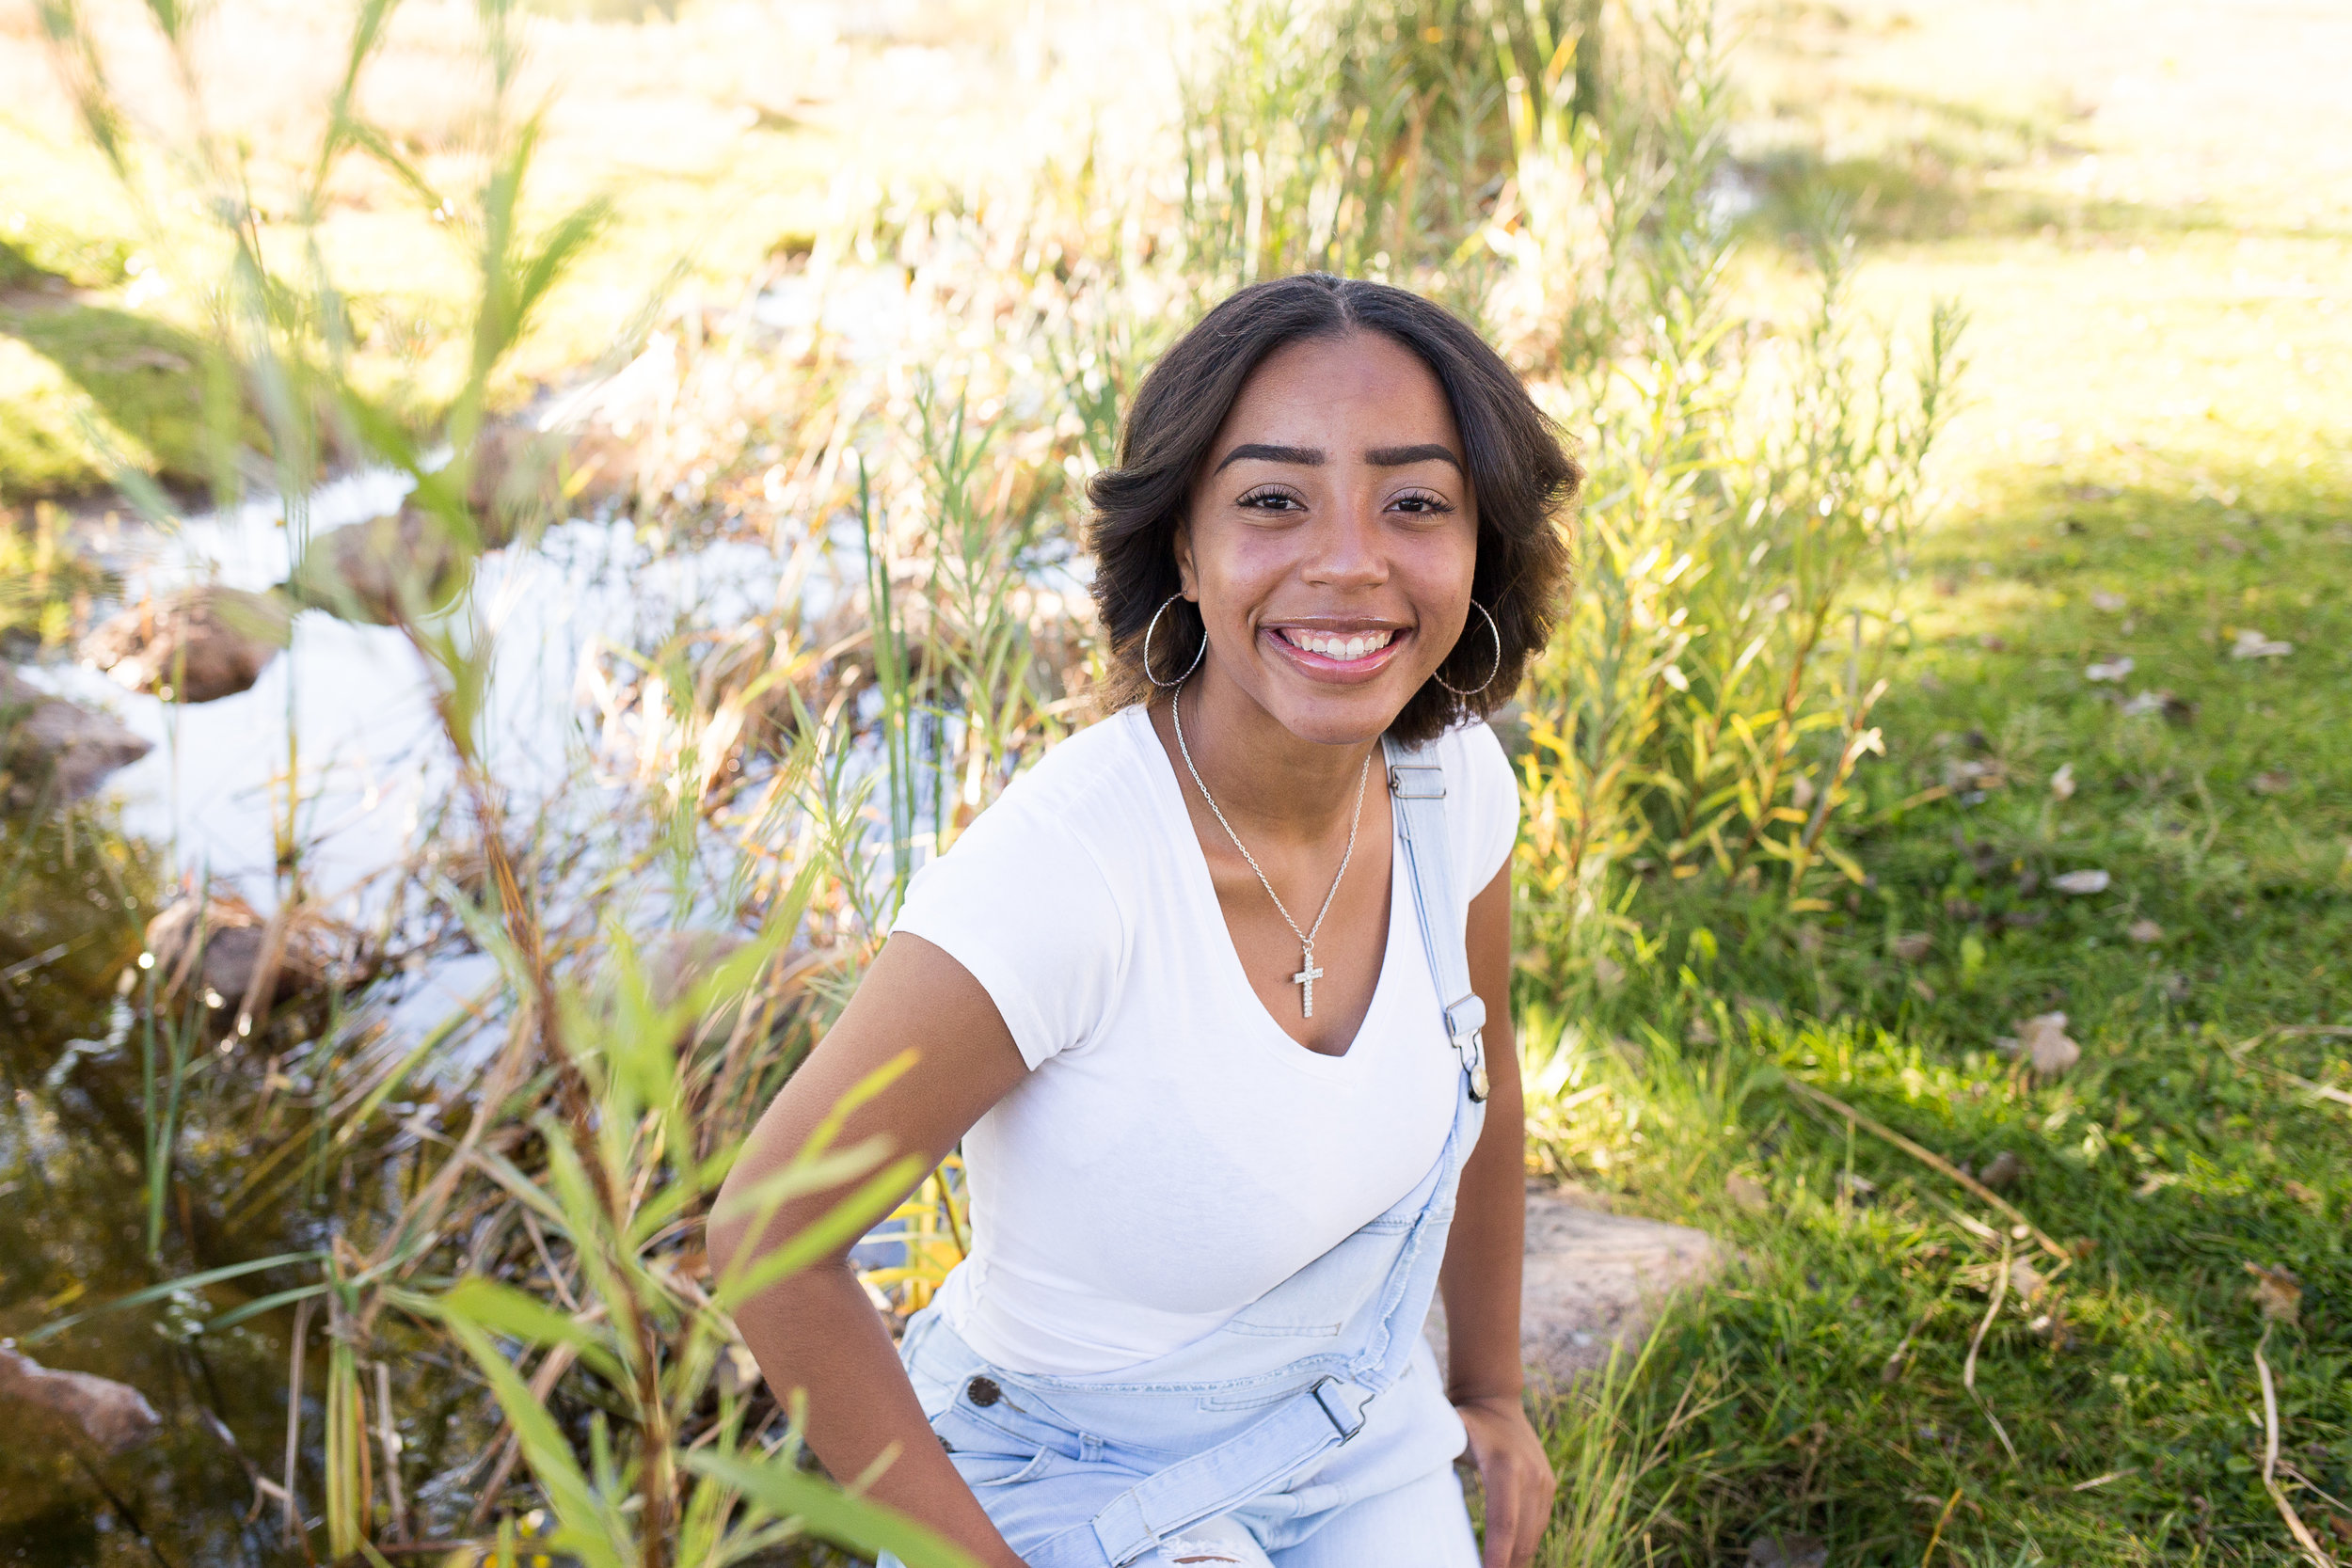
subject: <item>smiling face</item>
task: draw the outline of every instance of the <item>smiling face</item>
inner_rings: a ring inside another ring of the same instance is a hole
[[[1460,436],[1441,386],[1419,356],[1385,336],[1362,331],[1292,343],[1270,355],[1247,382],[1210,448],[1175,546],[1184,594],[1199,606],[1210,641],[1203,668],[1213,697],[1242,694],[1302,740],[1359,745],[1382,734],[1453,648],[1467,621],[1477,544],[1476,512]]]

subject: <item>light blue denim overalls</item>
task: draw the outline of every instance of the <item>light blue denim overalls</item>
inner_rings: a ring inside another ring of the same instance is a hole
[[[1431,756],[1386,741],[1390,783],[1423,943],[1445,1015],[1433,1022],[1431,1049],[1451,1045],[1463,1062],[1453,1129],[1434,1166],[1406,1197],[1200,1340],[1107,1378],[1049,1378],[990,1365],[929,1307],[910,1319],[899,1349],[924,1411],[1000,1532],[1032,1568],[1121,1568],[1144,1562],[1205,1523],[1248,1532],[1245,1562],[1308,1539],[1340,1509],[1445,1470],[1465,1441],[1422,1333],[1443,1259],[1460,1172],[1485,1121],[1484,1006],[1470,986],[1464,930],[1454,898],[1443,813],[1444,774]]]

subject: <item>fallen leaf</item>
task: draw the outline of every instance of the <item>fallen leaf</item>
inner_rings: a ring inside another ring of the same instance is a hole
[[[2263,796],[2275,796],[2285,792],[2294,786],[2293,775],[2283,770],[2272,769],[2256,774],[2249,783],[2249,787],[2253,793]]]
[[[1625,979],[1626,972],[1623,966],[1604,954],[1594,960],[1593,973],[1597,981],[1603,989],[1613,989]]]
[[[2046,1282],[2027,1259],[2018,1258],[2010,1262],[2009,1272],[2010,1287],[2026,1302],[2030,1303],[2036,1300],[2046,1288]]]
[[[1982,1185],[1996,1191],[2004,1190],[2016,1182],[2025,1173],[2026,1165],[2012,1151],[2003,1150],[1996,1154],[1976,1177]]]
[[[2281,1183],[2282,1190],[2297,1201],[2316,1211],[2325,1208],[2324,1198],[2316,1190],[2290,1178]]]
[[[1725,1195],[1739,1207],[1752,1213],[1763,1213],[1771,1207],[1769,1197],[1761,1183],[1746,1174],[1734,1172],[1725,1179]]]
[[[2069,800],[2074,795],[2077,786],[2072,764],[2068,763],[2061,766],[2052,776],[2049,782],[2049,787],[2052,794],[2060,800]]]
[[[1751,1543],[1747,1555],[1748,1568],[1826,1568],[1829,1548],[1819,1538],[1805,1534],[1763,1536]]]
[[[1933,941],[1931,934],[1920,932],[1907,932],[1896,936],[1889,946],[1895,958],[1906,962],[1917,962],[1925,958],[1932,950]]]
[[[2128,608],[2128,600],[2122,595],[2105,590],[2095,590],[2089,595],[2094,608],[2108,613],[2120,613]]]
[[[1719,1036],[1710,1023],[1704,1019],[1694,1019],[1686,1026],[1685,1037],[1690,1043],[1701,1046],[1711,1046],[1719,1043]]]
[[[2071,1342],[2071,1336],[2064,1319],[2057,1312],[2043,1312],[2028,1323],[2028,1331],[2038,1337],[2047,1339],[2054,1349],[2064,1350]]]
[[[2297,1323],[2302,1289],[2299,1279],[2283,1266],[2265,1269],[2249,1260],[2244,1265],[2256,1281],[2252,1292],[2265,1319],[2294,1326]]]
[[[2028,1018],[2016,1025],[2020,1054],[2031,1064],[2037,1073],[2046,1076],[2060,1075],[2073,1067],[2080,1059],[2080,1047],[2064,1033],[2068,1016],[2062,1012],[2050,1012]]]
[[[2090,895],[2106,891],[2110,885],[2110,874],[2103,869],[2084,869],[2062,874],[2052,879],[2050,885],[2056,890],[2072,895]]]
[[[2128,655],[2108,662],[2092,663],[2085,669],[2085,679],[2096,683],[2120,682],[2135,670],[2135,661]]]
[[[2260,631],[2249,628],[2238,630],[2229,655],[2233,659],[2248,659],[2266,657],[2283,657],[2293,654],[2293,642],[2270,639]]]
[[[2131,941],[2144,944],[2160,943],[2165,938],[2164,928],[2153,920],[2142,918],[2133,923],[2127,929],[2126,934]]]
[[[2122,704],[2122,712],[2128,717],[2161,716],[2169,721],[2185,724],[2193,720],[2197,712],[2197,705],[2180,698],[2168,689],[2157,689],[2140,692]]]

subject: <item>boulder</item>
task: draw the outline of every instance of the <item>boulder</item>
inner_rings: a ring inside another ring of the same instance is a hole
[[[1635,1355],[1672,1292],[1710,1278],[1727,1258],[1726,1249],[1705,1233],[1690,1227],[1601,1212],[1548,1184],[1530,1183],[1527,1197],[1527,1230],[1521,1307],[1521,1354],[1532,1387],[1559,1387],[1605,1365],[1613,1347]],[[1447,1352],[1442,1305],[1434,1306],[1427,1332],[1443,1366]]]
[[[468,564],[463,550],[448,537],[444,525],[423,511],[411,507],[391,515],[326,531],[311,537],[285,587],[296,601],[351,622],[392,626],[445,607],[466,581]]]
[[[110,716],[39,690],[5,669],[0,669],[0,803],[16,810],[31,809],[46,793],[58,804],[88,797],[111,772],[143,757],[152,747]]]
[[[152,1439],[162,1424],[157,1413],[134,1386],[92,1374],[43,1368],[5,1341],[0,1341],[0,1406],[26,1406],[61,1419],[104,1452],[119,1453]]]
[[[276,595],[205,585],[151,599],[119,612],[92,630],[81,644],[81,657],[132,689],[188,703],[209,702],[248,689],[270,660],[291,641],[291,608]]]
[[[624,483],[622,453],[603,451],[596,439],[583,433],[577,442],[568,435],[542,432],[527,424],[504,423],[486,426],[475,442],[467,493],[469,505],[482,531],[482,547],[489,549],[533,539],[584,494],[597,499]]]
[[[267,918],[233,892],[217,889],[206,895],[183,894],[151,919],[144,937],[165,998],[174,998],[192,986],[221,999],[214,1007],[215,1027],[231,1027],[242,1004],[251,1001],[257,1028],[272,1005],[317,996],[334,985],[355,986],[371,972],[356,934],[306,903]]]

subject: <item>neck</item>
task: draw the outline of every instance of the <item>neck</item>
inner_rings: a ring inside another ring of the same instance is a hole
[[[1319,839],[1353,815],[1367,757],[1379,745],[1379,736],[1339,744],[1306,740],[1286,727],[1243,689],[1220,673],[1213,653],[1200,673],[1174,696],[1183,705],[1184,742],[1215,800],[1238,831],[1253,831],[1261,837]]]

